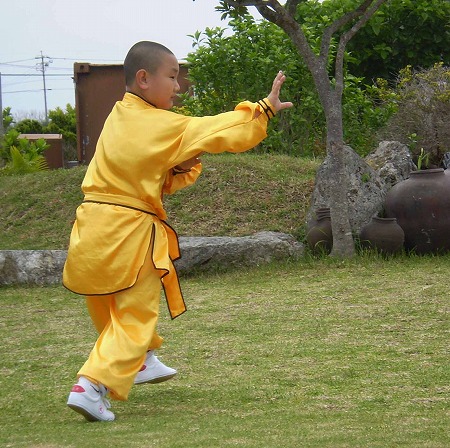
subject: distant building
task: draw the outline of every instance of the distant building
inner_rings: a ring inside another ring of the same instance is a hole
[[[116,102],[122,99],[125,92],[125,80],[122,64],[114,64],[110,65],[104,64],[74,63],[75,102],[77,125],[77,146],[78,162],[85,164],[89,163],[95,152],[96,144],[106,119]],[[180,63],[180,73],[178,79],[181,88],[180,93],[188,92],[190,86],[187,76],[187,65]]]

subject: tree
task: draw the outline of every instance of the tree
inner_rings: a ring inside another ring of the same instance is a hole
[[[59,133],[63,135],[65,141],[76,146],[76,111],[74,107],[67,103],[65,111],[58,107],[54,110],[49,111],[48,118],[49,116],[49,124],[43,129],[47,133]]]
[[[326,145],[331,169],[334,175],[330,178],[329,191],[333,238],[332,256],[349,257],[354,255],[355,249],[349,217],[347,197],[348,185],[344,168],[345,163],[344,156],[342,97],[344,85],[344,60],[346,45],[350,40],[369,20],[386,0],[361,0],[355,3],[355,8],[343,12],[341,16],[323,28],[318,54],[314,53],[314,46],[309,42],[302,25],[302,16],[298,13],[300,4],[308,0],[287,0],[283,6],[278,0],[225,0],[220,3],[219,9],[226,12],[242,13],[247,11],[247,7],[252,6],[256,8],[262,17],[280,27],[290,38],[299,55],[305,62],[313,78],[326,119]],[[331,60],[335,62],[333,66],[329,65]]]
[[[14,120],[11,113],[11,107],[7,107],[2,110],[2,116],[3,132],[7,132],[9,127],[13,124]],[[0,130],[1,132],[1,128]]]

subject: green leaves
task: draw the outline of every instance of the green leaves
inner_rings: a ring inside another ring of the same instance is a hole
[[[367,83],[378,77],[394,80],[400,70],[409,64],[414,68],[429,68],[435,63],[440,61],[450,66],[450,29],[449,25],[450,9],[450,2],[446,0],[391,0],[383,5],[375,16],[349,42],[347,48],[356,57],[356,61],[349,63],[349,68],[355,75],[364,77]],[[349,4],[352,0],[342,0]],[[328,0],[333,4],[335,0]]]
[[[6,164],[4,168],[0,170],[0,175],[18,175],[48,170],[48,165],[44,156],[39,154],[37,149],[32,142],[29,146],[33,146],[28,152],[22,153],[17,147],[13,146],[10,149],[11,160]]]
[[[46,170],[49,168],[43,153],[49,146],[44,139],[39,139],[33,142],[26,139],[20,139],[18,131],[12,128],[4,137],[0,153],[3,159],[5,166],[0,171],[0,175],[12,175],[23,174]]]

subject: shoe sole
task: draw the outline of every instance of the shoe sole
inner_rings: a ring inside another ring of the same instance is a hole
[[[92,415],[85,409],[77,405],[73,404],[68,404],[68,407],[72,409],[78,413],[84,416],[87,421],[91,422],[100,421],[99,419]]]
[[[114,417],[112,420],[101,419],[94,415],[89,412],[89,411],[79,404],[74,403],[70,403],[68,402],[67,404],[69,408],[70,408],[76,412],[84,416],[85,419],[90,422],[103,421],[114,421]]]
[[[141,381],[135,381],[134,384],[147,384],[147,383],[151,384],[155,384],[163,382],[168,380],[172,378],[177,374],[175,372],[174,374],[157,377],[154,377],[147,380]]]

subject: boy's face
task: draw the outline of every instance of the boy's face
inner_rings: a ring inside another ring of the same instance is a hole
[[[146,100],[158,108],[168,110],[173,106],[174,99],[180,89],[177,79],[179,72],[179,65],[177,59],[173,54],[163,53],[161,60],[161,63],[156,73],[147,73],[148,77],[148,87],[143,94]]]

